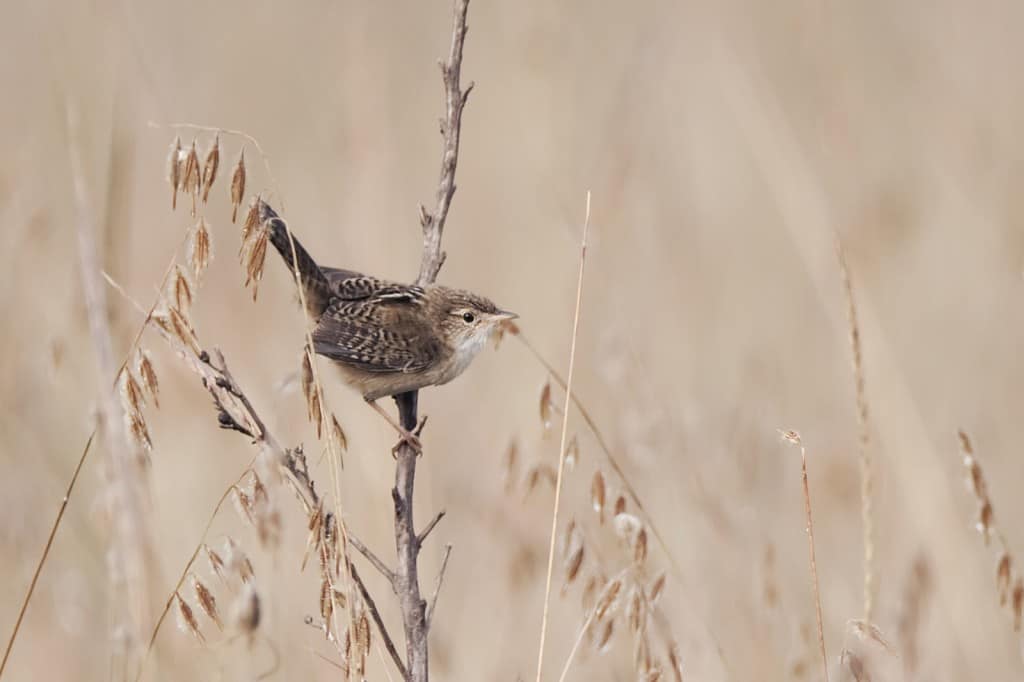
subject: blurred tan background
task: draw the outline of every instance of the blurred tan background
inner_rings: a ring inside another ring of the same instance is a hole
[[[996,597],[993,555],[973,530],[974,500],[965,488],[955,429],[971,432],[990,483],[996,515],[1011,547],[1024,552],[1020,405],[1024,308],[1022,81],[1019,3],[875,2],[496,3],[473,0],[463,78],[477,83],[466,110],[456,195],[444,240],[448,256],[440,281],[476,290],[521,314],[523,331],[556,366],[566,367],[585,192],[593,191],[593,217],[578,358],[577,387],[647,504],[680,567],[670,572],[663,604],[689,680],[819,679],[797,457],[776,429],[797,429],[808,448],[827,649],[835,665],[848,620],[861,614],[861,538],[856,422],[843,296],[833,250],[833,231],[844,240],[860,310],[876,472],[876,622],[915,680],[1017,680],[1023,676],[1019,642]],[[15,3],[7,5],[0,34],[9,56],[0,63],[0,215],[3,219],[0,294],[7,329],[1,340],[0,639],[5,640],[108,376],[98,376],[81,294],[64,107],[75,108],[105,269],[134,297],[146,303],[191,219],[170,211],[164,164],[177,121],[244,130],[261,141],[274,178],[247,144],[251,191],[266,190],[319,261],[401,280],[415,276],[421,244],[416,205],[433,203],[440,149],[441,84],[435,61],[448,51],[451,6],[446,2]],[[557,458],[557,433],[544,439],[536,405],[547,373],[510,337],[455,382],[420,396],[428,423],[417,498],[421,523],[442,507],[449,511],[422,555],[422,584],[430,590],[445,542],[455,545],[432,636],[432,669],[438,680],[514,680],[534,675],[552,494],[549,488],[504,493],[503,452],[516,438],[524,464]],[[272,253],[256,304],[243,287],[223,179],[206,213],[213,229],[215,260],[197,297],[195,323],[203,343],[223,347],[235,375],[283,441],[320,452],[291,377],[298,365],[303,323],[286,273]],[[217,499],[252,456],[244,437],[220,431],[205,392],[156,337],[147,337],[161,380],[161,410],[147,412],[155,445],[149,479],[159,572],[150,595],[160,605],[190,554]],[[97,511],[103,451],[99,448],[83,474],[12,657],[9,680],[113,678],[105,539]],[[210,537],[234,536],[253,556],[266,606],[264,630],[283,654],[275,679],[339,679],[341,673],[312,652],[337,656],[302,619],[317,612],[316,576],[298,575],[305,530],[291,500],[282,503],[287,533],[281,549],[267,554],[230,508],[216,520]],[[350,438],[343,484],[349,526],[383,556],[392,558],[390,428],[332,378],[326,390]],[[168,623],[146,679],[251,679],[269,666],[270,653],[234,642],[200,647]],[[577,586],[561,599],[557,575],[547,663],[549,679],[561,668],[581,620]],[[562,514],[594,522],[586,497],[591,474],[605,460],[575,414],[582,458],[568,479]],[[633,679],[631,638],[623,633],[605,655],[585,654],[570,679]],[[116,353],[123,353],[141,319],[125,300],[108,289]],[[913,641],[904,641],[915,560],[928,575]],[[374,582],[388,621],[401,630],[392,599]],[[223,170],[234,162],[241,142],[225,135]],[[368,679],[387,680],[382,660],[373,658]],[[652,571],[669,564],[659,547],[651,547]],[[329,489],[326,462],[315,473]]]

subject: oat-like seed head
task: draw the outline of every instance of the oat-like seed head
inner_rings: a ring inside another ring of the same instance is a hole
[[[997,562],[996,573],[996,581],[1000,599],[1000,606],[1004,606],[1008,601],[1010,594],[1010,587],[1012,579],[1012,561],[1010,556],[1006,551],[1002,551]]]
[[[225,546],[224,550],[225,558],[225,565],[228,571],[238,575],[243,582],[250,583],[254,576],[253,566],[246,555],[232,538],[228,537],[225,540]]]
[[[185,166],[182,179],[182,186],[183,190],[191,195],[192,201],[191,215],[195,218],[197,198],[199,191],[201,176],[201,172],[196,140],[194,138],[192,144],[185,161]]]
[[[574,434],[566,448],[564,459],[565,465],[568,471],[573,471],[579,458],[580,449],[577,435]]]
[[[232,223],[236,223],[237,210],[241,203],[245,193],[246,173],[244,158],[244,146],[233,170],[230,188],[230,197],[232,205]]]
[[[176,612],[178,625],[183,632],[187,632],[193,635],[201,643],[205,643],[205,638],[201,632],[197,621],[191,608],[188,604],[180,595],[176,593],[177,608]]]
[[[256,195],[250,202],[246,215],[244,219],[241,234],[241,241],[242,245],[240,253],[244,252],[250,238],[260,225],[259,212],[259,206],[262,200],[260,195]]]
[[[202,178],[202,203],[207,204],[210,190],[216,178],[219,167],[220,151],[219,138],[218,132],[210,148],[207,152],[203,167]]]
[[[550,379],[544,385],[541,392],[539,408],[541,422],[544,433],[549,432],[552,426],[552,414],[553,410],[552,395],[552,389]]]
[[[255,526],[253,507],[249,497],[244,490],[237,486],[232,488],[232,499],[237,512],[242,519],[246,521],[251,525]]]
[[[140,347],[137,351],[136,369],[147,391],[152,398],[156,407],[159,408],[159,385],[157,376],[150,359],[148,352]]]
[[[617,598],[622,587],[622,582],[621,578],[616,578],[604,586],[595,607],[595,616],[597,620],[603,620],[605,616],[614,611],[617,602]]]
[[[652,604],[656,603],[663,592],[666,584],[666,575],[663,571],[657,577],[650,588],[648,595],[648,601]]]
[[[591,487],[591,503],[595,512],[599,515],[599,524],[604,524],[604,515],[606,499],[606,487],[604,477],[600,470],[596,470],[593,477]]]
[[[185,273],[180,265],[176,265],[173,283],[173,296],[177,309],[183,313],[187,313],[190,309],[193,302],[193,296],[191,286]]]
[[[212,243],[207,223],[205,217],[201,217],[194,230],[191,241],[190,256],[190,265],[198,283],[201,279],[208,266],[212,256]]]
[[[211,547],[204,543],[202,548],[207,559],[212,573],[218,577],[222,581],[226,582],[227,580],[224,561],[218,553]]]
[[[252,284],[253,300],[256,300],[258,292],[258,284],[262,278],[268,244],[269,234],[266,229],[261,229],[257,235],[249,251],[249,255],[246,268],[247,272],[247,278],[244,286]]]
[[[168,181],[172,188],[172,211],[176,209],[176,203],[177,195],[181,182],[181,173],[180,158],[182,151],[180,137],[176,137],[171,147],[167,162],[168,170]]]
[[[218,629],[223,630],[223,624],[217,609],[215,598],[212,593],[198,577],[193,574],[191,579],[196,598],[198,603],[206,615],[217,625]]]

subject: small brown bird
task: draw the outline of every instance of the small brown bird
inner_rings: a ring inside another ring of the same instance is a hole
[[[462,373],[501,323],[516,318],[516,314],[498,309],[490,300],[472,293],[434,284],[421,286],[389,282],[348,270],[319,266],[293,235],[290,241],[283,220],[268,206],[262,203],[260,216],[269,232],[269,239],[294,274],[292,242],[308,312],[316,324],[312,337],[315,352],[332,360],[339,367],[344,381],[360,392],[366,401],[400,432],[403,441],[419,448],[418,438],[404,428],[376,403],[377,399],[449,382]]]

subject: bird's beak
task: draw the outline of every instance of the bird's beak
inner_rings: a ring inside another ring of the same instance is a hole
[[[500,311],[494,316],[497,321],[508,321],[516,319],[520,316],[516,313],[505,311]]]

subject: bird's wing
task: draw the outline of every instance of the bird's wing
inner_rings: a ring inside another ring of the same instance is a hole
[[[410,307],[419,305],[406,299],[417,295],[403,291],[409,287],[393,287],[384,285],[360,300],[342,299],[335,300],[322,317],[313,334],[314,350],[319,354],[368,372],[400,372],[413,373],[422,371],[437,361],[443,351],[441,343],[432,335],[425,336],[422,325],[412,322]]]
[[[320,267],[330,285],[335,297],[344,301],[374,300],[380,302],[412,303],[418,300],[424,293],[419,286],[398,284],[369,276],[353,271],[328,267]]]

